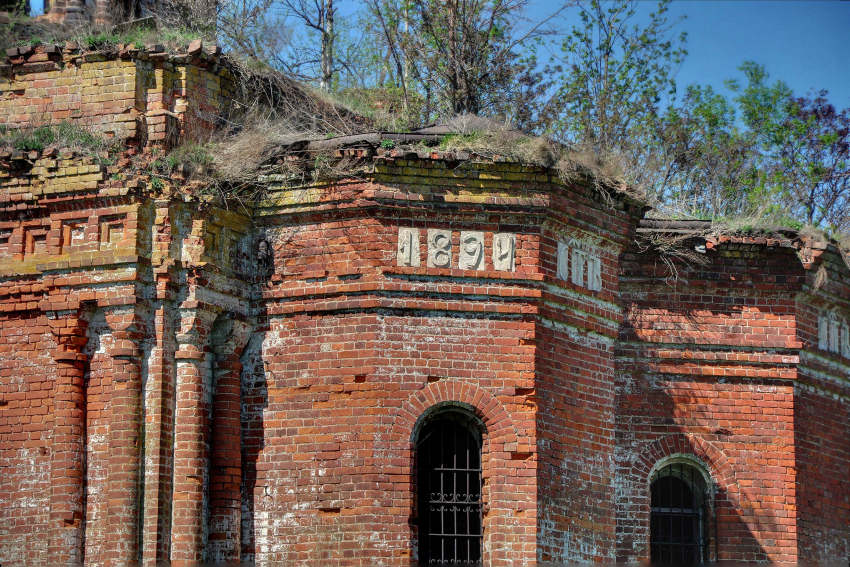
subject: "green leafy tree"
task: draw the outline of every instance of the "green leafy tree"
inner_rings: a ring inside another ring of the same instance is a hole
[[[658,179],[656,185],[660,200],[659,207],[675,213],[685,213],[692,216],[713,218],[753,214],[762,205],[753,201],[747,188],[751,187],[758,171],[759,155],[755,138],[747,131],[742,131],[737,125],[735,108],[732,102],[709,86],[692,85],[688,88],[681,104],[669,108],[661,120],[656,142],[660,159]]]
[[[526,0],[411,0],[399,3],[377,0],[369,0],[369,10],[377,24],[377,39],[385,48],[387,54],[384,67],[387,76],[403,91],[406,103],[410,103],[414,91],[425,104],[421,115],[426,122],[436,117],[463,114],[511,115],[540,90],[533,85],[543,76],[535,72],[538,63],[530,45],[546,33],[545,24],[551,17],[528,26],[526,31],[520,33],[518,24],[523,18]]]
[[[790,202],[791,213],[805,223],[821,227],[836,232],[850,232],[850,108],[839,111],[828,101],[826,91],[821,91],[813,97],[798,97],[789,99],[785,117],[775,135],[776,148],[775,157],[775,178],[780,186],[780,194]]]
[[[782,135],[783,123],[787,117],[792,91],[782,80],[768,83],[769,75],[763,65],[750,61],[745,61],[739,68],[746,80],[745,85],[734,79],[726,82],[727,86],[736,94],[735,100],[740,110],[742,120],[746,127],[756,135],[762,147],[767,151],[778,143]]]
[[[803,223],[838,232],[850,230],[850,109],[839,111],[828,101],[826,91],[820,91],[813,96],[795,97],[789,87],[782,81],[769,82],[769,75],[762,65],[746,61],[740,68],[746,78],[746,85],[731,80],[728,84],[734,92],[743,122],[756,142],[759,155],[757,175],[752,176],[749,183],[740,183],[741,190],[748,192],[749,200],[769,203],[773,211]]]
[[[673,36],[673,26],[666,14],[671,0],[660,0],[644,25],[634,23],[638,4],[635,0],[617,0],[609,2],[589,0],[579,3],[579,21],[564,39],[561,46],[561,72],[557,82],[561,85],[548,105],[546,117],[550,124],[549,131],[562,140],[587,144],[599,151],[631,149],[653,130],[664,104],[670,101],[675,92],[674,71],[686,54],[684,47],[685,33]]]

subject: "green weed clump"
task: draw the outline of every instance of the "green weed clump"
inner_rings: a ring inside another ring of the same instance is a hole
[[[105,164],[112,163],[112,156],[120,149],[121,145],[117,140],[109,138],[79,123],[65,121],[54,124],[19,128],[9,128],[5,126],[0,126],[0,147],[6,147],[21,151],[42,151],[46,148],[51,147],[74,150],[78,153],[92,157]]]
[[[120,45],[128,45],[140,50],[148,44],[160,44],[169,50],[179,50],[185,48],[192,41],[201,37],[198,33],[186,29],[166,28],[159,29],[152,26],[135,26],[123,31],[94,31],[82,37],[79,43],[89,50],[113,49]]]

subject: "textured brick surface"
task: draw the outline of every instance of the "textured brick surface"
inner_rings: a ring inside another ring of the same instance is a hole
[[[712,559],[752,562],[845,561],[850,553],[850,343],[848,266],[837,249],[799,236],[695,238],[704,262],[677,266],[678,278],[671,278],[663,258],[634,244],[642,207],[620,196],[612,200],[579,183],[566,185],[545,169],[513,163],[387,153],[370,158],[372,169],[355,179],[276,187],[250,209],[221,207],[182,195],[177,180],[155,193],[146,181],[71,152],[0,156],[0,563],[7,564],[182,565],[238,560],[260,564],[415,565],[418,551],[415,442],[424,418],[443,407],[464,408],[483,424],[484,561],[488,565],[533,565],[646,560],[649,552],[649,482],[655,468],[672,458],[689,458],[710,478],[709,550]],[[116,95],[133,109],[131,122],[118,106],[86,107],[93,120],[142,145],[195,136],[185,116],[214,115],[226,101],[228,77],[205,60],[181,63],[159,56],[79,62],[64,52],[49,71],[32,69],[26,54],[13,61],[14,77],[0,86],[0,115],[9,119],[58,98],[57,88],[102,90],[106,77],[118,80]],[[429,233],[446,235],[452,261],[445,267],[429,267]],[[497,237],[515,246],[508,262],[498,263]],[[399,231],[417,236],[418,250],[400,247]],[[461,269],[460,255],[478,253],[477,269]]]
[[[172,145],[182,138],[205,139],[229,103],[233,82],[232,74],[219,64],[219,59],[202,51],[189,57],[175,58],[162,53],[134,49],[132,45],[118,51],[86,53],[76,48],[41,46],[8,58],[7,74],[0,76],[0,121],[10,127],[29,127],[65,121],[76,121],[102,134],[120,139],[135,139],[142,144],[157,144]]]

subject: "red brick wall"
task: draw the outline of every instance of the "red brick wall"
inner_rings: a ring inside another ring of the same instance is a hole
[[[29,313],[4,315],[0,320],[0,472],[0,561],[7,563],[45,564],[48,559],[50,478],[53,386],[52,376],[54,369],[51,353],[56,346],[45,317]]]
[[[663,263],[649,256],[624,255],[626,271],[621,281],[627,314],[618,348],[617,395],[617,483],[618,559],[630,560],[648,557],[649,477],[651,469],[664,457],[679,454],[690,455],[706,468],[717,488],[710,532],[710,553],[718,560],[793,562],[797,560],[797,529],[794,384],[800,343],[796,336],[793,299],[802,281],[802,267],[790,249],[779,249],[768,253],[756,246],[731,244],[708,249],[707,265],[684,268],[669,284],[645,279],[647,275],[662,276]]]
[[[844,560],[849,548],[847,356],[818,348],[818,320],[825,311],[848,317],[847,269],[840,255],[799,238],[708,240],[705,265],[681,266],[676,281],[656,254],[632,247],[637,205],[599,199],[593,188],[566,186],[542,168],[511,163],[466,161],[455,155],[377,157],[364,178],[275,189],[251,213],[147,194],[144,179],[108,179],[117,171],[62,153],[43,156],[0,170],[0,525],[0,562],[117,564],[141,557],[144,565],[242,559],[261,563],[413,565],[417,553],[415,436],[423,416],[450,403],[468,410],[484,425],[484,556],[488,565],[560,564],[572,561],[642,560],[648,556],[649,478],[660,461],[685,454],[706,470],[716,491],[708,536],[715,558],[742,561]],[[164,55],[142,61],[62,61],[41,51],[16,55],[14,88],[2,88],[0,116],[19,112],[21,96],[38,109],[61,95],[49,90],[85,66],[88,89],[135,66],[133,99],[152,140],[165,140],[171,111],[213,113],[226,94],[226,77],[213,77],[204,65],[167,66]],[[559,243],[600,261],[599,290],[587,271],[573,283],[573,257],[558,271]],[[452,266],[427,267],[427,229],[450,230]],[[482,232],[483,262],[476,271],[457,266],[462,231]],[[492,257],[497,232],[515,236],[515,270],[497,270]],[[399,228],[418,230],[420,266],[399,265]],[[271,274],[257,260],[261,239],[272,247]],[[86,108],[110,124],[111,105]]]
[[[253,542],[257,560],[318,564],[348,560],[361,565],[381,560],[394,565],[408,565],[412,552],[410,523],[415,500],[410,442],[415,420],[433,404],[455,401],[474,406],[486,426],[484,449],[485,501],[489,509],[485,522],[485,555],[493,565],[505,565],[534,557],[534,476],[528,447],[518,452],[516,426],[529,410],[518,407],[513,398],[514,376],[527,371],[531,364],[512,353],[530,333],[529,323],[462,316],[351,313],[347,315],[301,315],[271,319],[263,344],[264,376],[255,373],[253,383],[244,393],[246,402],[253,399],[247,418],[254,441],[245,444],[247,469],[258,469],[253,484],[253,523],[247,518],[249,532],[244,542]]]
[[[556,195],[553,204],[550,223],[544,229],[541,247],[541,270],[546,278],[536,332],[536,388],[529,400],[537,406],[538,447],[540,463],[538,470],[538,557],[543,563],[556,565],[577,561],[613,561],[614,533],[611,467],[614,443],[614,343],[621,314],[617,300],[619,251],[629,230],[629,218],[624,212],[607,208],[592,200],[593,192],[574,192]],[[597,291],[558,277],[558,241],[590,240],[602,261],[602,289]]]
[[[836,399],[828,392],[813,390],[804,386],[797,389],[794,415],[797,426],[795,435],[797,470],[798,534],[799,557],[812,561],[827,562],[850,557],[850,477],[847,473],[850,468],[850,413],[848,409],[848,393],[846,387],[840,398]]]
[[[525,288],[536,274],[537,240],[533,230],[517,231],[516,272],[494,272],[491,265],[493,231],[519,229],[494,218],[485,224],[455,210],[436,211],[428,205],[365,217],[323,219],[323,214],[294,226],[266,226],[265,236],[275,251],[275,273],[263,291],[268,328],[249,345],[243,389],[243,461],[247,475],[243,490],[252,495],[243,507],[243,550],[260,561],[284,561],[321,565],[326,563],[409,565],[417,555],[415,466],[413,444],[417,421],[435,408],[454,402],[472,411],[484,423],[484,557],[490,565],[533,564],[536,554],[536,456],[534,436],[535,405],[527,401],[534,374],[534,291]],[[486,267],[482,272],[426,267],[427,228],[451,229],[456,266],[460,230],[484,230]],[[420,228],[421,267],[396,266],[398,227]],[[323,193],[334,198],[363,199],[385,190],[379,186],[342,184]]]
[[[799,557],[814,562],[846,561],[850,556],[850,446],[850,385],[847,380],[850,375],[850,359],[842,353],[819,348],[818,325],[820,315],[833,311],[846,319],[850,313],[850,280],[845,276],[846,264],[838,254],[824,253],[808,276],[804,293],[799,296],[797,306],[799,335],[805,347],[801,355],[801,366],[795,390],[795,441],[797,473],[798,531]]]
[[[130,49],[111,52],[88,52],[76,48],[52,46],[24,47],[4,55],[3,72],[0,76],[0,123],[14,128],[26,128],[64,121],[75,121],[93,130],[122,140],[135,138],[144,143],[174,145],[182,139],[207,139],[221,116],[226,113],[233,93],[233,80],[226,63],[222,65],[218,54],[198,50],[190,55]],[[174,55],[182,57],[181,61],[175,61]]]

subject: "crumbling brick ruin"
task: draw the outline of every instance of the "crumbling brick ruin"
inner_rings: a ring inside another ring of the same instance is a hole
[[[152,16],[165,8],[159,0],[43,0],[42,17],[51,22],[72,26],[91,25],[106,28],[115,25],[120,25],[131,20]],[[31,0],[0,0],[0,11],[14,13],[30,14],[31,10]]]
[[[454,152],[392,148],[399,141],[434,134],[382,134],[312,142],[368,166],[357,174],[274,185],[260,200],[235,204],[195,190],[178,177],[158,184],[129,158],[175,143],[227,102],[233,79],[219,54],[198,45],[184,55],[129,49],[106,55],[48,46],[11,52],[0,79],[0,123],[21,127],[35,120],[79,120],[128,143],[126,153],[112,165],[62,149],[0,152],[0,564],[7,565],[183,565],[241,561],[267,565],[409,565],[449,557],[496,567],[677,558],[750,562],[846,562],[850,556],[850,297],[848,265],[837,246],[791,231],[766,236],[711,234],[701,223],[648,221],[640,201],[582,178],[566,182],[548,168]],[[678,262],[674,278],[662,253],[640,243],[676,235],[699,261]]]

